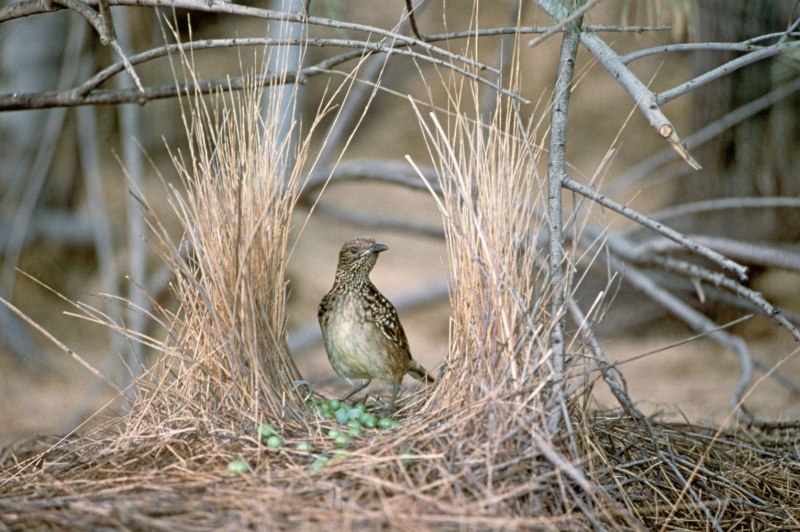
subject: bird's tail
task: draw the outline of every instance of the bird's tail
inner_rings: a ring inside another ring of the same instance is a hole
[[[412,359],[409,368],[407,372],[417,379],[421,381],[426,381],[429,383],[434,383],[436,380],[423,366],[416,361]]]

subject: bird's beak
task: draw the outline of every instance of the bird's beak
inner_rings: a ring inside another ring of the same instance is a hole
[[[374,243],[367,251],[371,254],[376,254],[385,251],[389,249],[386,245],[378,243]]]

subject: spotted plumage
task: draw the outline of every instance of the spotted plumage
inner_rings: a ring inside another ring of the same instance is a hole
[[[418,379],[434,380],[423,367],[412,358],[407,338],[395,308],[378,290],[368,278],[377,260],[378,254],[389,248],[372,239],[363,237],[348,241],[341,247],[333,288],[323,297],[318,310],[318,316],[329,361],[336,372],[352,384],[352,389],[341,399],[347,399],[367,386],[372,379],[384,380],[394,386],[396,396],[404,375],[409,372]]]

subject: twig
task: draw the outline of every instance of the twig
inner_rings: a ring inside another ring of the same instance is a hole
[[[735,260],[760,266],[778,268],[796,272],[800,272],[800,254],[779,249],[773,246],[758,244],[725,238],[702,235],[688,235],[687,237]],[[665,253],[675,249],[675,243],[664,239],[655,239],[639,244],[644,248],[656,253]],[[794,198],[785,198],[791,200]]]
[[[793,41],[773,45],[750,53],[726,63],[678,86],[661,93],[656,96],[656,101],[658,105],[662,105],[685,94],[705,85],[721,77],[728,75],[733,72],[748,65],[780,54],[793,49],[800,48],[800,41]]]
[[[800,331],[783,315],[779,309],[771,304],[759,293],[719,273],[710,271],[702,266],[672,258],[658,255],[649,244],[634,245],[618,235],[610,235],[607,240],[610,249],[614,253],[632,262],[645,265],[656,265],[667,271],[672,271],[693,279],[702,280],[714,286],[722,287],[728,290],[759,308],[765,315],[784,328],[791,334],[796,341],[800,342]]]
[[[445,235],[444,229],[439,225],[433,225],[366,212],[356,212],[349,209],[344,209],[318,202],[315,208],[317,212],[348,223],[366,227],[377,230],[393,230],[432,238],[443,239]]]
[[[23,241],[23,247],[28,245],[38,239],[55,242],[68,246],[75,245],[80,246],[90,244],[92,239],[92,224],[79,215],[69,212],[65,209],[50,209],[43,207],[37,207],[33,213],[28,224]],[[11,224],[5,224],[0,221],[0,255],[7,255],[11,236]]]
[[[107,44],[117,40],[117,37],[110,9],[108,4],[108,0],[98,0],[98,9],[101,19],[102,28],[101,37],[101,44]],[[102,42],[104,37],[106,42]]]
[[[95,11],[86,3],[81,0],[50,0],[55,4],[60,4],[76,12],[86,19],[93,27],[98,34],[101,44],[111,46],[120,58],[126,70],[134,81],[139,91],[143,91],[143,87],[140,79],[136,73],[124,52],[117,42],[112,19],[108,5],[108,0],[98,0],[100,13]]]
[[[593,494],[595,489],[582,473],[575,466],[565,459],[555,450],[553,445],[533,430],[531,434],[534,443],[545,458],[579,486],[581,490],[588,494]]]
[[[0,303],[44,336],[56,346],[67,354],[96,377],[101,380],[113,390],[121,394],[122,392],[111,380],[87,362],[79,355],[65,345],[43,327],[37,323],[9,301],[0,296]]]
[[[405,0],[406,9],[408,14],[408,18],[412,32],[420,41],[424,42],[427,40],[420,32],[417,25],[414,10],[415,12],[415,8],[413,5],[413,0]]]
[[[721,198],[684,204],[668,207],[651,215],[653,219],[663,221],[695,214],[725,210],[748,209],[769,209],[784,208],[795,209],[800,208],[800,198],[775,196],[771,197],[745,197]]]
[[[555,434],[561,422],[561,406],[565,399],[563,390],[566,369],[564,335],[564,303],[567,290],[563,268],[564,259],[562,225],[562,189],[566,174],[565,170],[567,131],[570,88],[572,82],[575,62],[580,36],[580,17],[575,21],[569,22],[564,31],[551,111],[550,148],[548,160],[548,223],[550,232],[548,266],[552,291],[549,305],[551,318],[553,323],[549,336],[553,365],[553,396],[549,399],[554,402],[548,407],[548,428],[551,434]]]
[[[643,226],[653,230],[662,235],[678,243],[687,249],[713,262],[725,270],[732,272],[743,282],[748,279],[747,268],[696,242],[679,233],[673,229],[605,196],[591,187],[584,185],[567,175],[564,179],[565,187],[586,197],[627,217]]]
[[[139,285],[147,283],[147,271],[148,253],[145,241],[146,227],[143,213],[138,202],[133,194],[126,194],[127,246],[129,258],[128,276],[134,281],[127,283],[126,295],[129,302],[127,317],[128,328],[138,334],[144,333],[148,319],[147,314],[153,303]],[[120,127],[120,135],[122,164],[126,178],[135,193],[140,193],[144,187],[143,151],[136,140],[143,134],[141,119],[142,111],[136,106],[120,106],[118,110]],[[129,347],[127,365],[133,372],[131,379],[136,380],[141,376],[140,371],[145,363],[142,346],[134,342]],[[118,26],[118,40],[128,49],[131,45],[131,22],[126,18]],[[129,88],[131,80],[125,77],[119,77],[116,84],[121,88]]]
[[[112,37],[106,33],[106,29],[105,24],[99,13],[93,10],[87,3],[80,0],[49,0],[53,4],[58,4],[75,12],[84,18],[88,22],[89,22],[98,34],[101,44],[108,45]]]
[[[120,6],[151,7],[160,7],[172,9],[183,9],[203,12],[227,14],[237,16],[243,16],[285,22],[309,24],[362,32],[367,34],[378,35],[387,39],[393,47],[400,43],[407,46],[418,46],[433,54],[448,58],[449,60],[459,62],[476,69],[494,71],[494,69],[465,56],[459,55],[418,40],[379,27],[319,17],[311,17],[300,11],[294,12],[272,10],[219,2],[215,3],[198,0],[109,0],[109,5]],[[41,13],[52,9],[45,9],[44,2],[33,0],[24,0],[12,6],[0,9],[0,23],[10,19]],[[97,0],[87,0],[84,4],[95,5]],[[381,44],[387,47],[387,42]]]
[[[364,117],[377,91],[377,83],[387,66],[389,57],[388,54],[382,58],[376,57],[367,60],[367,65],[361,69],[360,83],[354,85],[347,97],[337,118],[326,133],[324,144],[314,165],[315,169],[332,166],[337,169],[340,165],[332,164],[337,155],[343,153],[346,145],[353,137],[357,129],[357,125]],[[412,19],[409,17],[401,22],[397,32],[405,35],[411,28]],[[324,186],[329,178],[331,172],[325,172],[322,176],[322,185]],[[407,165],[403,165],[404,169],[408,169]]]
[[[492,64],[496,64],[501,74],[497,75],[497,82],[503,84],[503,75],[513,71],[513,63],[518,54],[513,52],[517,44],[520,33],[515,32],[513,33],[505,34],[499,39]],[[498,103],[497,95],[487,90],[484,94],[480,104],[480,115],[485,123],[491,123],[491,117]],[[526,0],[514,0],[511,4],[509,11],[508,26],[512,28],[519,27],[520,20],[524,15],[525,9],[530,3]]]
[[[440,34],[432,34],[426,35],[427,42],[449,41],[459,39],[468,38],[485,37],[489,36],[537,34],[550,33],[557,27],[559,31],[563,31],[563,26],[513,26],[498,28],[480,28],[472,30],[466,30]],[[672,28],[669,26],[630,26],[604,25],[586,25],[582,26],[585,31],[600,32],[625,32],[640,33],[648,31],[667,31]]]
[[[788,331],[796,341],[800,342],[800,331],[788,320],[782,315],[780,310],[768,302],[760,293],[748,288],[721,274],[709,271],[701,266],[672,258],[654,255],[648,260],[652,264],[694,279],[699,279],[716,286],[721,286],[755,305],[768,317]]]
[[[752,380],[753,366],[752,355],[746,343],[741,337],[719,330],[714,322],[689,306],[673,295],[657,286],[655,282],[637,268],[629,265],[625,265],[612,255],[610,259],[613,268],[624,273],[624,279],[644,294],[683,322],[696,332],[706,334],[710,338],[721,345],[730,349],[738,355],[741,369],[741,376],[739,381],[731,395],[730,403],[738,418],[750,424],[770,424],[775,422],[757,420],[743,410],[743,397]]]
[[[183,94],[199,93],[206,94],[222,90],[242,90],[247,82],[243,76],[214,80],[199,80],[170,85],[143,88],[141,91],[129,89],[105,90],[92,90],[98,85],[123,69],[123,65],[116,64],[105,69],[76,88],[62,91],[26,93],[22,92],[0,94],[0,111],[84,105],[140,103],[157,99],[170,98]],[[307,78],[323,73],[336,64],[361,56],[365,53],[383,53],[389,55],[395,54],[407,56],[453,70],[466,77],[483,83],[502,94],[517,99],[526,104],[530,102],[515,93],[460,67],[442,60],[401,47],[388,47],[381,43],[352,40],[332,39],[282,39],[248,38],[211,40],[204,42],[167,45],[135,56],[136,62],[142,62],[177,51],[237,46],[274,45],[351,46],[359,50],[327,59],[315,65],[305,67],[296,72],[283,73],[272,76],[259,76],[259,83],[264,86],[286,83],[304,82]]]
[[[636,75],[621,62],[619,56],[601,39],[594,33],[581,32],[580,41],[599,61],[628,93],[636,103],[640,111],[647,119],[650,124],[658,133],[660,137],[668,141],[676,152],[694,169],[701,169],[700,165],[691,155],[678,135],[674,126],[661,110],[655,94],[648,89]],[[555,0],[536,0],[537,4],[556,20],[561,21],[571,15],[562,4]]]
[[[653,55],[664,53],[695,51],[714,51],[737,52],[752,52],[763,48],[763,46],[747,43],[716,42],[707,42],[703,43],[684,43],[663,45],[655,47],[635,51],[620,57],[620,61],[625,65],[636,60]]]
[[[94,239],[94,248],[97,255],[101,281],[104,292],[116,292],[119,275],[117,270],[110,221],[103,192],[103,181],[98,148],[99,139],[97,134],[95,109],[88,107],[78,109],[76,126],[80,160],[87,188],[89,209],[91,214]],[[117,354],[123,350],[126,341],[124,337],[115,333],[113,329],[107,327],[108,339],[108,348],[107,361],[114,365]],[[62,420],[64,430],[69,430],[80,421],[74,417],[83,415],[77,408],[67,420]],[[84,391],[81,403],[86,404],[89,396],[94,396],[97,391],[97,380]],[[83,60],[84,68],[91,68],[93,61],[92,56],[88,55]],[[128,381],[120,387],[127,388]]]
[[[563,18],[559,19],[557,24],[549,29],[542,35],[528,42],[528,47],[533,48],[537,46],[555,34],[562,31],[569,31],[568,24],[575,22],[582,23],[582,17],[600,1],[598,0],[591,0],[586,2]]]
[[[686,138],[685,142],[688,149],[693,149],[700,146],[736,125],[774,105],[779,101],[791,95],[800,90],[800,78],[777,87],[768,93],[744,105],[703,127]],[[653,155],[622,173],[607,189],[609,193],[614,193],[642,178],[654,181],[661,177],[654,173],[657,168],[674,159],[674,151],[667,149]]]
[[[308,179],[302,191],[301,199],[310,196],[329,181],[334,182],[361,181],[373,181],[405,187],[414,190],[427,191],[428,188],[411,166],[405,162],[379,159],[352,159],[340,163],[333,168],[327,167],[316,168]],[[441,189],[438,176],[435,169],[426,165],[418,165],[419,170],[431,184],[434,194],[441,194]]]
[[[580,308],[574,298],[570,297],[568,301],[568,306],[574,320],[578,325],[580,333],[585,343],[590,347],[604,379],[612,393],[622,408],[634,419],[640,420],[645,418],[644,414],[635,406],[628,393],[624,377],[615,365],[610,364],[598,340],[593,331],[593,327],[588,322],[585,315]]]

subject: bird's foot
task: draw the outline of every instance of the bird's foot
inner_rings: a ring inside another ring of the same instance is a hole
[[[297,380],[293,382],[292,390],[298,390],[304,386],[308,391],[307,395],[302,400],[307,401],[314,395],[313,388],[308,381],[304,380]]]

